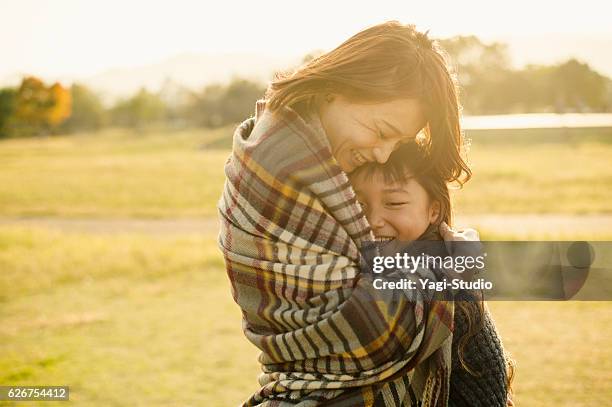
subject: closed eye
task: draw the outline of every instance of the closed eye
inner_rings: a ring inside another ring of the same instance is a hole
[[[391,138],[392,137],[387,137],[383,131],[379,129],[377,130],[379,139],[383,140],[387,140]]]
[[[395,202],[388,202],[387,205],[392,207],[396,207],[405,205],[411,203],[408,201],[399,201]]]

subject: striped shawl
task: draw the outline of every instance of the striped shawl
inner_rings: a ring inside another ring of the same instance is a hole
[[[225,166],[226,180],[219,206],[221,221],[219,244],[223,253],[234,299],[242,310],[244,335],[262,351],[259,358],[263,372],[259,378],[261,389],[244,402],[243,406],[412,406],[444,406],[448,399],[453,312],[452,301],[426,301],[415,291],[377,290],[372,287],[372,274],[360,272],[360,247],[374,239],[371,230],[345,174],[332,156],[330,146],[316,114],[303,118],[293,110],[285,108],[273,113],[265,109],[265,101],[258,101],[256,116],[245,121],[235,130],[232,153]]]

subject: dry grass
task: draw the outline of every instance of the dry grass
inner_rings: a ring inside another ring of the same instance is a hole
[[[230,152],[225,148],[231,138],[232,126],[217,130],[195,130],[172,133],[154,133],[138,136],[121,130],[111,130],[95,135],[0,141],[0,161],[3,169],[0,173],[0,213],[5,216],[106,217],[172,218],[216,216],[216,205],[224,180],[223,166]],[[481,138],[474,138],[470,156],[475,176],[456,197],[458,212],[468,214],[509,213],[612,213],[612,144],[587,136],[584,142],[552,143],[535,139],[528,143],[523,136],[520,142],[486,142]]]
[[[214,233],[145,234],[135,230],[98,233],[59,231],[35,224],[27,226],[0,226],[0,384],[70,385],[72,401],[89,406],[215,406],[236,405],[257,388],[258,352],[242,335],[239,308],[233,303]],[[223,164],[229,152],[210,147],[227,146],[231,128],[214,131],[186,131],[173,134],[157,133],[141,136],[115,130],[95,135],[0,141],[0,213],[4,216],[18,216],[164,218],[207,217],[216,215],[215,207],[223,181]],[[516,391],[520,406],[605,406],[612,395],[612,351],[611,344],[612,303],[577,302],[559,303],[498,302],[489,304],[507,347],[517,360]],[[546,143],[524,138],[521,143],[475,142],[471,153],[476,175],[459,197],[460,213],[612,213],[612,145],[604,140],[578,138],[570,143]],[[503,231],[483,230],[483,237],[503,237]]]
[[[258,352],[242,335],[239,309],[233,302],[214,235],[156,236],[128,234],[106,235],[54,232],[41,228],[0,228],[0,284],[2,324],[0,328],[0,382],[4,384],[47,384],[71,386],[71,399],[83,405],[99,406],[236,405],[257,388]],[[604,405],[611,395],[612,349],[609,345],[612,303],[493,302],[490,306],[506,345],[517,361],[516,392],[520,406],[581,406]]]

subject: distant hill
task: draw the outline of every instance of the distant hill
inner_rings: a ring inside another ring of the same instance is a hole
[[[159,91],[167,83],[197,91],[208,84],[229,81],[234,77],[238,77],[265,82],[269,81],[275,72],[288,69],[299,64],[304,56],[285,56],[258,54],[231,53],[226,54],[183,54],[171,57],[150,65],[114,68],[89,77],[76,78],[67,76],[42,78],[47,81],[58,81],[67,85],[75,81],[84,84],[99,93],[106,102],[111,103],[122,97],[130,96],[142,87],[146,87],[149,91]],[[27,73],[16,73],[0,78],[0,86],[15,86],[19,84],[22,77]]]
[[[218,54],[214,55],[196,54],[184,54],[167,59],[155,64],[130,68],[117,68],[106,71],[84,80],[85,84],[103,95],[105,99],[115,99],[119,97],[130,95],[142,87],[155,91],[159,91],[165,82],[170,81],[191,89],[196,90],[210,83],[227,82],[234,77],[240,77],[265,82],[269,81],[276,71],[288,69],[301,61],[301,57],[285,57],[272,55],[244,54]]]
[[[100,93],[105,101],[112,102],[118,98],[131,95],[143,86],[152,91],[158,91],[168,82],[197,91],[209,83],[230,81],[232,77],[240,77],[267,82],[275,71],[287,69],[300,63],[304,55],[282,56],[271,54],[252,53],[200,54],[191,53],[173,56],[153,64],[129,67],[118,67],[87,77],[41,77],[47,81],[60,81],[65,84],[77,81],[86,85]],[[602,74],[612,77],[612,53],[608,52],[612,47],[612,35],[607,34],[599,36],[548,33],[536,35],[521,34],[517,32],[513,37],[481,38],[484,42],[497,41],[508,44],[510,57],[516,67],[521,67],[528,63],[551,64],[562,62],[572,57],[588,64]],[[0,86],[16,86],[25,74],[38,75],[35,71],[0,76]]]

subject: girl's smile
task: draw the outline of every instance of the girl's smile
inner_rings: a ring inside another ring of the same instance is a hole
[[[362,172],[351,179],[357,198],[363,209],[375,235],[380,240],[387,240],[396,239],[406,241],[412,241],[418,239],[426,230],[429,225],[436,222],[439,215],[439,203],[431,201],[426,190],[413,178],[408,178],[407,182],[401,183],[386,183],[383,174],[379,171],[369,179]]]

